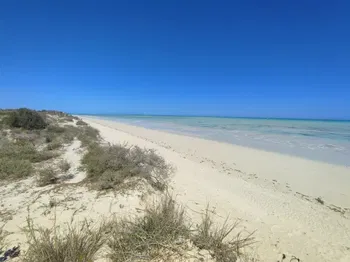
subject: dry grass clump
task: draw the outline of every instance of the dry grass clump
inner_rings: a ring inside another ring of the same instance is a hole
[[[38,174],[37,182],[38,186],[44,186],[57,183],[58,179],[57,177],[57,173],[53,168],[49,167],[50,168],[46,168],[39,171]]]
[[[109,257],[112,262],[133,261],[149,261],[154,258],[161,257],[166,249],[173,251],[176,249],[176,242],[188,238],[190,231],[185,221],[184,209],[176,204],[174,200],[169,196],[165,196],[158,204],[156,203],[146,208],[144,216],[133,220],[129,219],[118,221],[114,221],[109,225],[111,228],[111,235],[108,244],[110,250]]]
[[[105,243],[105,234],[104,227],[100,226],[96,228],[92,228],[90,224],[86,222],[79,226],[69,225],[64,229],[54,225],[54,227],[48,229],[40,227],[35,227],[32,220],[28,217],[27,222],[27,226],[24,231],[27,233],[28,245],[28,249],[24,256],[23,261],[28,262],[90,262],[95,261],[97,253]]]
[[[143,149],[136,147],[129,147],[121,145],[114,145],[102,146],[97,144],[89,145],[88,152],[83,156],[82,163],[87,172],[87,180],[99,189],[117,189],[127,182],[131,183],[131,186],[137,184],[141,179],[145,180],[154,188],[163,191],[166,187],[167,180],[171,172],[171,167],[167,164],[163,158],[156,154],[153,150]]]
[[[218,262],[236,261],[239,256],[243,255],[242,250],[244,247],[252,245],[254,243],[254,239],[252,236],[253,232],[244,236],[240,233],[236,234],[233,238],[231,235],[237,228],[240,222],[236,222],[232,224],[228,224],[228,218],[221,227],[215,227],[208,206],[202,218],[201,224],[197,225],[197,229],[195,233],[192,238],[195,245],[201,249],[205,249],[211,251],[214,258]]]

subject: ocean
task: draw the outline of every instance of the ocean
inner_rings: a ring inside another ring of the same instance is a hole
[[[350,121],[320,120],[275,119],[247,118],[213,117],[173,116],[124,115],[99,115],[100,117],[142,127],[203,138],[254,148],[296,156],[309,159],[348,166],[350,165]]]

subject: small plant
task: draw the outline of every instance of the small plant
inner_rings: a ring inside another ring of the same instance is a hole
[[[230,239],[230,236],[240,223],[236,222],[232,224],[228,224],[228,218],[221,227],[215,227],[208,206],[206,209],[201,222],[197,227],[196,234],[192,238],[195,245],[201,249],[211,250],[217,262],[236,261],[242,254],[241,250],[245,247],[251,245],[254,240],[251,233],[244,237],[239,233],[234,237]]]
[[[44,129],[47,125],[43,118],[39,113],[34,110],[32,110],[25,108],[21,108],[10,113],[7,119],[8,124],[12,127],[28,129],[28,130],[37,129]]]
[[[38,186],[44,186],[57,183],[58,179],[56,176],[56,171],[51,168],[47,168],[39,171],[38,178],[37,183],[38,181]]]
[[[112,231],[110,240],[107,242],[110,249],[109,257],[113,262],[132,261],[138,261],[142,257],[142,261],[150,261],[157,257],[161,257],[166,249],[173,251],[176,247],[175,243],[180,240],[188,237],[190,233],[189,227],[185,223],[184,209],[180,206],[177,206],[174,200],[170,196],[166,196],[158,203],[154,203],[146,208],[144,216],[133,220],[128,220],[114,221],[109,225]]]
[[[69,162],[65,160],[61,160],[59,164],[59,167],[62,172],[67,172],[70,168],[71,166]]]
[[[60,230],[60,227],[55,225],[51,228],[35,227],[31,219],[27,217],[27,227],[24,229],[27,235],[28,243],[28,249],[22,261],[29,262],[92,262],[96,260],[96,255],[105,243],[105,236],[104,227],[100,226],[96,228],[92,228],[90,224],[86,221],[79,226],[70,224],[64,230]]]
[[[319,204],[324,205],[325,204],[324,200],[320,197],[319,197],[315,199]]]
[[[51,135],[46,135],[45,138],[45,142],[48,143],[52,142],[53,140],[53,136]]]
[[[54,140],[56,141],[53,141],[47,144],[47,150],[52,151],[52,150],[56,150],[62,147],[63,145],[64,144],[60,141],[58,140]]]
[[[81,120],[78,120],[76,123],[76,125],[81,126],[86,126],[87,124],[87,123]]]

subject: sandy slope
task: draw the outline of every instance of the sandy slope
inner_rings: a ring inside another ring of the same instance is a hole
[[[304,261],[350,261],[350,202],[350,168],[311,161],[298,158],[196,138],[167,133],[123,124],[91,117],[81,117],[90,125],[100,130],[102,137],[107,141],[113,143],[127,142],[142,147],[153,148],[169,162],[176,167],[172,186],[179,200],[188,206],[191,211],[192,219],[197,220],[208,202],[216,210],[218,220],[228,215],[242,219],[244,225],[248,231],[257,230],[256,235],[258,241],[256,251],[263,261],[277,261],[284,252],[289,258],[294,255]],[[315,198],[320,197],[324,200],[324,204],[318,203]]]

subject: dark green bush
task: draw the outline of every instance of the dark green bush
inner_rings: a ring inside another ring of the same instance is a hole
[[[42,116],[37,112],[36,111],[25,108],[21,108],[10,113],[7,119],[8,124],[12,127],[22,128],[30,130],[35,129],[44,129],[47,125]]]

